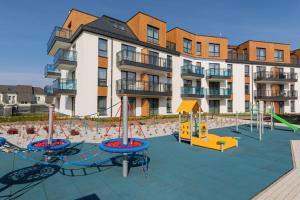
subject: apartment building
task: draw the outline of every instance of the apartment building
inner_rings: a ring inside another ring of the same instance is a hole
[[[61,27],[55,27],[49,39],[47,46],[47,54],[54,57],[53,63],[45,65],[45,77],[54,79],[53,84],[45,87],[46,92],[54,97],[54,103],[57,111],[68,115],[88,115],[98,113],[102,116],[114,116],[118,114],[118,106],[113,106],[120,101],[123,95],[129,96],[130,108],[130,114],[140,116],[174,114],[181,101],[185,99],[196,99],[200,102],[204,112],[219,113],[242,112],[249,112],[251,104],[260,101],[265,102],[265,109],[272,103],[277,113],[299,113],[300,109],[297,91],[300,87],[297,74],[300,70],[300,64],[299,60],[300,50],[291,51],[288,44],[250,40],[238,45],[230,45],[228,38],[196,34],[178,27],[168,30],[166,22],[144,13],[139,12],[126,21],[122,21],[108,16],[97,16],[77,10],[72,9]]]
[[[4,115],[4,108],[8,108],[9,111],[10,109],[10,113],[25,112],[33,112],[46,111],[48,110],[47,105],[47,97],[43,89],[39,87],[34,87],[27,85],[0,85],[0,115]]]

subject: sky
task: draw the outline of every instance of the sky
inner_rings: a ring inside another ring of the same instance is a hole
[[[24,84],[38,86],[44,86],[51,83],[51,79],[46,79],[43,75],[44,66],[48,63],[52,63],[53,57],[47,56],[46,49],[46,44],[54,27],[62,25],[70,9],[75,8],[98,16],[107,15],[122,20],[126,21],[138,11],[142,11],[163,20],[167,22],[167,26],[168,30],[174,27],[181,27],[187,30],[198,34],[222,36],[229,38],[229,44],[238,44],[250,39],[286,43],[290,43],[292,49],[300,48],[300,28],[299,24],[300,14],[300,1],[294,0],[279,1],[277,0],[206,0],[135,0],[62,0],[11,0],[0,2],[0,84]]]

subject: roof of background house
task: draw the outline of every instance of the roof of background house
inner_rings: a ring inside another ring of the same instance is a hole
[[[34,99],[33,95],[45,95],[44,91],[42,88],[38,87],[33,87],[29,85],[18,85],[14,86],[10,85],[0,85],[0,93],[15,93],[19,96],[17,96],[17,100],[20,102],[23,101],[28,102],[32,102]]]

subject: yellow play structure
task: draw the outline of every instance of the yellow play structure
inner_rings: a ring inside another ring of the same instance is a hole
[[[238,141],[236,138],[227,136],[223,137],[213,134],[208,134],[208,128],[207,123],[202,122],[201,118],[201,114],[202,110],[197,100],[183,100],[177,110],[179,114],[180,129],[179,132],[179,142],[183,141],[189,141],[191,145],[194,145],[202,147],[221,151],[222,152],[227,149],[238,146]],[[198,113],[198,121],[196,121],[196,117],[193,116]],[[184,114],[186,115],[186,119],[181,119]]]

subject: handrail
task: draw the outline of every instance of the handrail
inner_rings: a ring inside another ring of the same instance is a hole
[[[230,60],[243,61],[247,61],[249,58],[248,54],[246,53],[228,52],[228,58],[226,59]]]
[[[229,88],[216,88],[212,89],[208,88],[210,89],[206,89],[206,95],[211,96],[228,96],[232,94],[232,90]]]
[[[279,72],[273,71],[273,72],[271,71],[262,71],[258,72],[255,72],[254,75],[254,79],[274,79],[291,80],[297,80],[298,78],[298,74],[296,73]]]
[[[200,96],[204,95],[204,88],[200,87],[187,86],[183,86],[182,88],[181,86],[181,94],[186,95],[202,95]]]
[[[53,42],[55,37],[65,38],[66,39],[70,39],[72,35],[72,31],[70,29],[66,29],[61,27],[56,26],[55,28],[54,26],[54,30],[51,33],[49,40],[48,38],[47,47],[48,52]]]
[[[72,79],[58,79],[54,81],[52,86],[54,90],[76,90],[76,80]]]
[[[48,72],[60,73],[60,71],[56,68],[58,67],[56,67],[52,64],[46,64],[44,68],[44,73],[46,76]]]
[[[181,73],[189,73],[201,75],[204,75],[204,67],[199,66],[195,65],[185,65],[181,67]]]
[[[167,83],[158,83],[146,81],[136,80],[132,80],[120,79],[118,80],[117,81],[117,90],[125,90],[138,91],[157,92],[172,92],[172,85]]]
[[[298,91],[296,90],[255,90],[254,92],[254,96],[259,97],[288,97],[297,98],[298,96]]]
[[[59,49],[54,56],[53,63],[55,63],[59,60],[71,61],[75,61],[76,63],[77,59],[77,53],[76,51],[61,49]]]
[[[210,68],[212,69],[207,69],[206,71],[206,75],[209,76],[224,76],[228,77],[232,76],[232,71],[228,69],[216,69]]]

